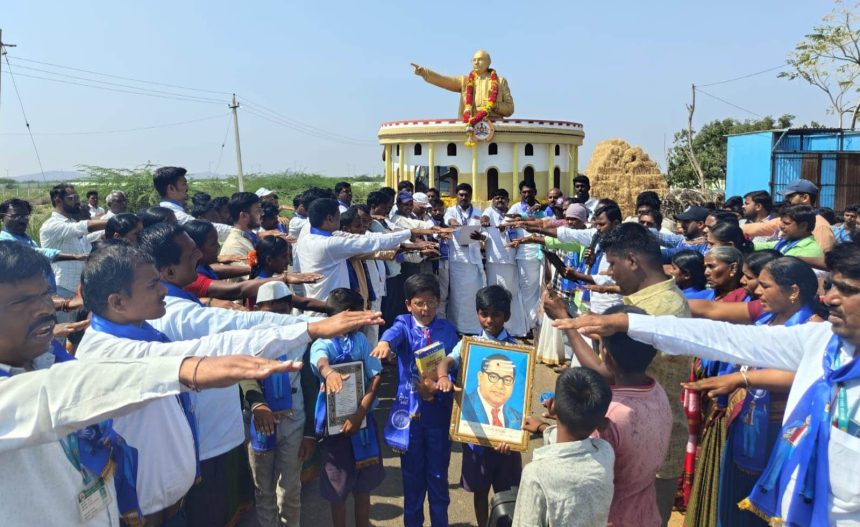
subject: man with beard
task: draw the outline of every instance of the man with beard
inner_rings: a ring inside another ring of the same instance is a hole
[[[262,210],[260,198],[256,194],[248,192],[239,192],[232,195],[229,202],[230,215],[233,222],[233,226],[222,247],[219,256],[236,256],[245,257],[253,250],[258,238],[255,231],[260,227]]]
[[[517,291],[526,319],[526,331],[529,332],[536,327],[539,308],[541,283],[540,283],[542,260],[539,246],[532,244],[522,244],[516,250],[516,262],[518,270],[517,289],[510,289],[510,285],[504,285],[512,291]],[[508,216],[526,219],[540,218],[544,215],[541,206],[536,199],[536,187],[534,181],[524,180],[519,183],[520,201],[511,206],[508,212]],[[524,230],[518,229],[515,238],[521,238],[526,235]],[[513,335],[521,336],[517,332]]]
[[[591,220],[592,219],[598,207],[600,200],[597,198],[590,195],[590,181],[588,177],[584,175],[578,175],[573,178],[574,194],[577,199],[589,210]]]
[[[102,230],[106,227],[106,220],[78,220],[82,211],[80,199],[73,185],[62,183],[52,187],[49,193],[54,212],[40,227],[40,238],[42,247],[46,249],[54,249],[64,254],[75,255],[85,255],[91,253],[92,247],[86,236],[90,232]],[[84,265],[84,261],[56,261],[52,264],[57,286],[57,294],[64,298],[75,297]]]

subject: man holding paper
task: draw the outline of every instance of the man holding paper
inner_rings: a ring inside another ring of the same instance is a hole
[[[477,335],[482,331],[474,309],[474,299],[478,290],[486,285],[486,279],[483,267],[480,243],[471,239],[471,232],[464,232],[468,237],[464,239],[460,234],[464,229],[458,229],[450,246],[449,259],[450,289],[447,315],[460,334]],[[447,209],[444,217],[445,225],[453,227],[466,227],[472,232],[481,227],[481,211],[472,204],[472,186],[466,183],[461,183],[456,187],[457,197],[457,204]]]

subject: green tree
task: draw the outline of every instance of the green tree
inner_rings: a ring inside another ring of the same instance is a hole
[[[775,129],[790,128],[795,116],[786,114],[776,119],[770,116],[757,120],[749,120],[741,121],[730,118],[715,120],[702,126],[700,130],[694,132],[692,145],[703,171],[706,189],[717,190],[724,188],[726,173],[726,165],[727,135],[732,134]],[[671,187],[680,188],[699,188],[699,180],[688,155],[688,139],[686,129],[674,134],[674,141],[668,155],[667,179]],[[821,126],[813,122],[810,127]]]
[[[800,79],[817,88],[826,94],[829,104],[828,113],[836,115],[839,129],[844,127],[844,115],[851,114],[850,127],[854,130],[860,109],[856,81],[860,74],[860,23],[857,19],[857,4],[849,7],[837,0],[833,11],[822,19],[822,24],[814,27],[812,32],[796,45],[794,50],[789,56],[787,62],[791,67],[791,71],[781,73],[777,76],[791,80]]]

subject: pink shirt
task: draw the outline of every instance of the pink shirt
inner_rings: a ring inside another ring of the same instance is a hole
[[[653,380],[651,386],[612,386],[613,398],[606,415],[609,422],[599,436],[611,444],[615,452],[614,479],[614,492],[609,515],[609,524],[615,527],[640,526],[645,527],[660,526],[661,519],[656,503],[655,476],[667,453],[672,425],[672,414],[669,401],[662,387]]]

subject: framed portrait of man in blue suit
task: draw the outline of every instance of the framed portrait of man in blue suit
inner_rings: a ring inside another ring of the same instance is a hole
[[[457,384],[463,389],[455,394],[455,406],[452,415],[451,438],[457,441],[490,446],[495,446],[503,442],[509,444],[512,450],[526,451],[528,443],[528,433],[522,430],[523,418],[530,406],[535,351],[533,347],[509,344],[504,342],[466,337],[461,344],[461,362]]]

